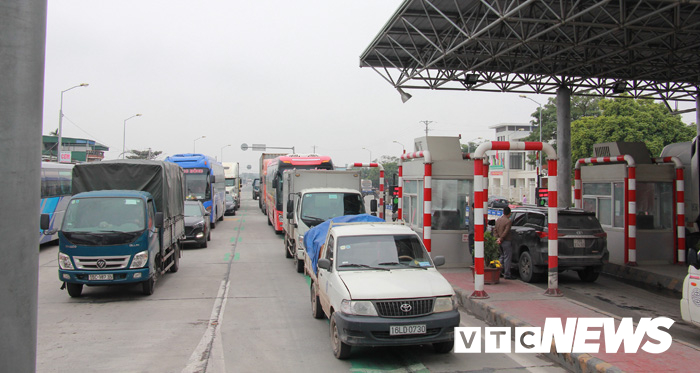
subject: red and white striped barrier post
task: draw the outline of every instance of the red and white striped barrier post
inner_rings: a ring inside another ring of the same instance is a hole
[[[398,172],[398,201],[397,216],[397,220],[402,220],[402,207],[403,189],[402,168],[402,160],[399,161]]]
[[[627,177],[625,180],[625,193],[627,200],[626,206],[625,233],[625,261],[628,266],[636,266],[636,168],[636,163],[633,157],[629,155],[621,155],[613,157],[604,157],[582,158],[575,162],[574,205],[577,208],[582,208],[582,189],[580,166],[586,164],[605,164],[627,162]]]
[[[482,173],[483,179],[482,183],[483,187],[483,195],[488,197],[488,179],[489,169],[490,163],[488,157],[482,159],[483,168],[482,166]],[[485,197],[483,201],[483,208],[484,222],[488,222],[488,199],[489,198]],[[473,153],[462,153],[462,158],[466,160],[474,160]],[[473,204],[476,206],[476,196]],[[476,169],[474,173],[476,176]]]
[[[424,202],[423,211],[423,242],[428,252],[431,252],[431,233],[432,193],[432,189],[431,185],[432,181],[432,160],[429,150],[410,153],[401,154],[400,161],[411,159],[424,158],[424,185],[423,198]],[[400,176],[399,180],[399,184],[402,185],[402,179]]]
[[[487,197],[484,193],[484,175],[488,175],[488,170],[484,171],[484,157],[487,150],[518,150],[535,151],[540,150],[545,151],[549,159],[549,176],[550,180],[548,184],[549,206],[548,212],[549,220],[549,240],[548,244],[549,266],[549,275],[548,288],[544,295],[553,296],[563,296],[558,287],[558,263],[557,259],[558,245],[557,200],[556,180],[557,176],[557,153],[551,145],[539,142],[512,142],[497,141],[493,142],[485,142],[478,146],[472,157],[475,161],[474,172],[475,218],[475,245],[474,249],[475,255],[474,262],[475,272],[475,291],[469,298],[489,298],[484,289],[484,241],[485,215],[483,211],[486,205]]]
[[[686,263],[686,256],[685,217],[684,206],[685,201],[684,192],[684,173],[683,166],[679,158],[672,156],[669,157],[660,157],[652,159],[653,162],[658,164],[667,163],[673,163],[675,168],[675,190],[676,202],[675,200],[676,219],[674,225],[677,235],[676,243],[677,263]]]
[[[353,164],[353,167],[374,167],[379,168],[380,175],[379,176],[379,181],[380,185],[379,186],[380,195],[379,202],[381,209],[379,212],[379,218],[385,219],[385,214],[386,210],[385,209],[386,207],[384,201],[384,168],[382,164],[376,163],[365,163],[357,162]]]

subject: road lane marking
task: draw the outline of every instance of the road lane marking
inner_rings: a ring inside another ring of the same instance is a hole
[[[181,371],[184,373],[206,372],[206,370],[215,336],[220,336],[219,327],[223,319],[224,311],[230,287],[230,281],[224,280],[221,283],[214,305],[207,328],[198,345],[193,352],[188,361],[187,366]],[[218,363],[223,364],[223,359]]]

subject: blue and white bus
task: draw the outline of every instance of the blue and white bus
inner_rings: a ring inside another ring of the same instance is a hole
[[[41,162],[41,197],[40,214],[48,214],[50,217],[50,229],[60,228],[66,208],[71,196],[71,181],[73,164],[66,164],[51,162]],[[52,235],[46,235],[41,229],[40,234],[40,245],[58,239],[57,232]]]
[[[211,229],[215,228],[216,222],[223,219],[225,210],[225,181],[224,168],[222,164],[211,157],[201,154],[177,154],[166,158],[165,161],[172,162],[177,164],[182,167],[185,175],[185,194],[187,199],[201,201],[205,208],[210,213]]]

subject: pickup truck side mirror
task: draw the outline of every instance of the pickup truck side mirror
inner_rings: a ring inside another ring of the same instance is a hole
[[[378,209],[378,204],[376,199],[372,199],[370,202],[370,210],[372,213],[376,213]]]
[[[437,268],[437,266],[441,266],[445,264],[445,257],[443,256],[435,256],[437,257],[433,258],[433,263]]]
[[[329,259],[323,258],[318,260],[318,268],[330,271],[331,265],[331,263]]]
[[[156,212],[155,215],[154,223],[155,227],[159,229],[163,227],[164,223],[164,217],[163,212]]]
[[[40,219],[40,228],[43,230],[48,230],[50,226],[50,215],[48,214],[41,214]]]

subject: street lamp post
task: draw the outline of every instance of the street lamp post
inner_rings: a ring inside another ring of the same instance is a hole
[[[130,119],[134,118],[135,117],[142,116],[142,114],[138,113],[140,114],[136,114],[124,120],[123,131],[123,144],[122,159],[126,158],[125,157],[125,132],[126,122]]]
[[[539,102],[525,95],[519,95],[520,99],[521,98],[527,99],[535,103],[539,106],[539,140],[542,144],[542,128],[543,130],[542,115],[543,107]],[[536,165],[537,169],[537,184],[536,188],[538,191],[541,186],[541,177],[542,169],[541,171],[542,163],[541,157],[543,156],[541,150],[538,154]],[[539,192],[535,197],[537,203],[539,206]]]
[[[202,136],[196,139],[194,139],[193,144],[193,153],[196,153],[196,141],[201,139],[206,138],[206,136]]]
[[[361,149],[366,150],[369,152],[370,157],[369,161],[371,164],[372,160],[372,154],[371,150],[364,147]]]
[[[69,88],[65,90],[61,91],[60,107],[59,114],[59,125],[58,132],[57,155],[57,162],[61,162],[60,158],[62,149],[62,122],[63,114],[62,110],[63,98],[63,93],[75,88],[82,87],[86,87],[90,85],[87,83],[81,83],[81,84]]]
[[[229,144],[224,146],[221,148],[221,157],[220,161],[224,162],[223,161],[223,150],[224,148],[232,146],[233,145]]]
[[[395,140],[394,139],[393,143],[396,143],[402,146],[402,153],[404,154],[406,153],[405,148],[405,146],[401,143]]]

